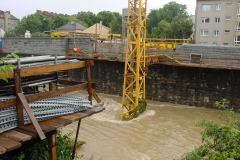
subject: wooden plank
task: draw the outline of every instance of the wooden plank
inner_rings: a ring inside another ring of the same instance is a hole
[[[25,142],[32,139],[32,137],[26,134],[19,132],[18,132],[14,130],[9,130],[11,131],[4,132],[1,134],[2,136],[10,139],[21,143],[24,142]]]
[[[55,128],[56,129],[63,127],[72,123],[72,121],[62,118],[62,116],[57,118],[56,118],[40,122],[39,121],[40,126],[50,126]]]
[[[8,79],[9,78],[14,78],[14,72],[10,71],[9,70],[7,74],[3,73],[5,72],[0,72],[0,76],[2,76]]]
[[[87,116],[90,116],[94,114],[96,112],[90,109],[86,110],[81,112],[87,114]]]
[[[70,115],[73,116],[74,116],[76,120],[75,121],[82,119],[86,117],[88,117],[88,115],[82,112],[78,112]],[[65,117],[61,117],[63,118],[67,117],[65,118],[68,119],[68,116],[63,116]]]
[[[8,150],[6,151],[11,151],[18,148],[22,146],[22,144],[18,142],[14,141],[0,135],[0,145],[5,148]]]
[[[44,92],[32,95],[26,96],[26,98],[28,102],[28,103],[39,100],[48,98],[56,96],[61,94],[65,94],[71,92],[83,89],[86,89],[88,85],[88,83],[82,83],[84,84],[79,84],[77,85],[64,88],[56,90],[48,91],[49,92]],[[16,98],[13,98],[15,99],[4,101],[5,102],[0,102],[0,109],[7,108],[7,107],[16,106],[17,102],[16,104]]]
[[[59,71],[68,70],[77,68],[81,68],[85,67],[85,61],[82,61],[78,62],[68,63],[52,65],[42,66],[26,68],[22,68],[20,72],[21,72],[21,76],[27,76],[40,74],[52,72]],[[92,63],[94,62],[90,63],[90,64],[94,64]]]
[[[33,131],[35,132],[32,132],[23,128],[18,128],[14,129],[14,130],[28,135],[32,137],[32,139],[37,138],[38,135],[37,134],[35,130]]]
[[[37,121],[35,116],[34,115],[34,114],[31,109],[30,106],[29,106],[27,101],[24,95],[22,94],[24,93],[18,93],[17,95],[20,100],[30,119],[34,126],[34,127],[36,130],[41,140],[45,139],[46,138],[42,130]]]
[[[21,129],[34,133],[38,134],[33,124],[30,124],[26,125],[22,127],[21,128]],[[54,128],[56,127],[50,126],[42,125],[41,128],[43,132],[48,133],[46,132],[50,132],[56,129]]]
[[[73,122],[77,121],[78,119],[79,118],[73,115],[68,115],[66,116],[61,117],[68,120],[69,120]]]
[[[7,151],[7,149],[1,146],[0,147],[0,155],[6,153]]]
[[[71,85],[76,85],[85,83],[87,82],[79,82],[75,81],[63,80],[59,80],[58,82],[59,84],[68,85],[73,86]],[[92,84],[92,88],[96,88],[96,83],[92,83],[91,86]]]
[[[101,102],[100,98],[99,98],[93,89],[91,90],[93,97],[94,95],[95,100],[99,103]]]

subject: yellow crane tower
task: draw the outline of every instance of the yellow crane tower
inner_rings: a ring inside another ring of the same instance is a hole
[[[145,100],[145,83],[146,69],[147,71],[146,64],[146,53],[145,49],[146,33],[146,24],[147,16],[146,18],[147,4],[147,0],[128,0],[127,36],[126,47],[126,54],[124,74],[123,94],[122,99],[122,104],[121,119],[130,119],[139,114],[140,110],[136,109],[139,107],[139,103]]]

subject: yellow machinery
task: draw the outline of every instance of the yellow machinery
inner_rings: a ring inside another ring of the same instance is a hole
[[[59,37],[57,38],[61,37],[65,37],[66,35],[66,33],[64,32],[51,32],[51,36],[52,38],[55,37]]]
[[[127,31],[126,54],[124,74],[123,94],[122,99],[122,106],[121,119],[130,119],[134,117],[135,110],[138,106],[140,101],[145,99],[145,86],[146,66],[146,62],[145,57],[146,53],[145,51],[146,29],[146,23],[147,15],[146,17],[147,4],[147,0],[128,0],[128,14]]]

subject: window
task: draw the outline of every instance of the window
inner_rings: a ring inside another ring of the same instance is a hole
[[[236,22],[235,29],[235,31],[240,31],[240,22]]]
[[[216,4],[216,10],[221,10],[221,4]]]
[[[210,22],[210,18],[208,18],[204,17],[203,19],[202,17],[202,23],[209,23]]]
[[[215,17],[215,23],[220,23],[220,18],[219,17]]]
[[[238,8],[237,11],[237,17],[240,17],[240,8]]]
[[[229,30],[224,30],[225,33],[229,33],[231,31]]]
[[[208,36],[208,31],[204,30],[203,29],[200,33],[201,36]]]
[[[228,45],[228,43],[223,43],[223,45]]]
[[[240,36],[235,36],[234,39],[234,44],[236,45],[240,45]]]
[[[240,4],[240,1],[238,1],[238,4]]]
[[[202,11],[210,11],[211,9],[211,5],[202,5]]]
[[[213,42],[213,45],[218,45],[218,42]]]
[[[218,30],[214,30],[214,36],[219,36],[219,31]]]
[[[226,20],[231,20],[231,16],[226,16]]]
[[[227,3],[227,7],[232,7],[232,3]]]

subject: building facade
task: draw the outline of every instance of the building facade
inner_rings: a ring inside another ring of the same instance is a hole
[[[227,45],[236,46],[240,45],[240,0],[197,0],[196,10],[195,33],[195,38],[196,44],[209,45]]]
[[[19,21],[19,19],[12,15],[11,15],[10,11],[1,11],[0,9],[0,28],[6,32],[7,31],[11,30],[16,26]]]

